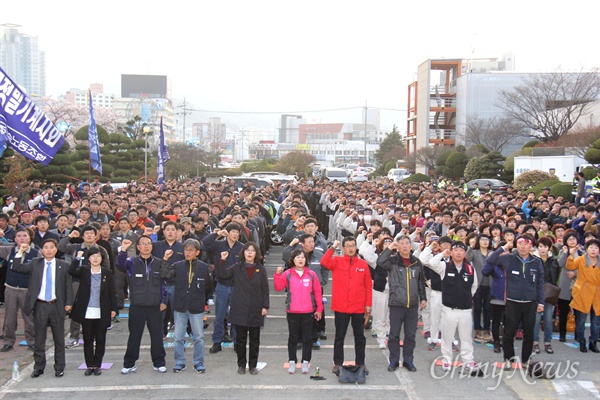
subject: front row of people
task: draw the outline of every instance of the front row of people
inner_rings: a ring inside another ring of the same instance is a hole
[[[107,329],[118,310],[113,273],[102,266],[103,254],[96,246],[84,249],[90,266],[82,267],[81,259],[85,254],[77,254],[71,265],[55,258],[57,251],[56,239],[45,239],[41,247],[41,257],[28,260],[29,244],[22,243],[15,254],[12,270],[29,275],[29,284],[23,309],[28,316],[33,312],[35,337],[33,378],[43,375],[46,364],[45,348],[47,327],[51,327],[55,348],[55,377],[63,376],[65,367],[64,318],[68,311],[74,320],[82,324],[86,375],[100,375]],[[127,258],[127,250],[133,243],[127,239],[122,242],[116,264],[117,268],[127,274],[130,284],[129,336],[121,374],[135,373],[144,326],[148,326],[151,339],[151,354],[154,370],[166,373],[161,313],[166,307],[165,279],[175,278],[175,373],[185,370],[184,337],[189,322],[194,343],[193,366],[198,373],[205,373],[204,359],[203,317],[205,296],[213,287],[209,265],[197,259],[202,247],[196,239],[189,239],[184,244],[184,260],[169,265],[170,249],[161,261],[152,256],[152,239],[141,235],[136,244],[139,255]],[[511,242],[491,253],[482,271],[483,275],[504,279],[506,288],[505,329],[503,340],[505,368],[510,369],[515,358],[513,343],[516,330],[521,325],[524,334],[521,361],[529,362],[533,347],[533,329],[537,314],[544,309],[544,268],[539,258],[531,256],[534,239],[523,234],[516,241],[516,252],[512,252]],[[245,374],[247,364],[251,374],[256,375],[261,329],[269,308],[269,288],[267,275],[257,244],[249,242],[244,245],[236,263],[226,268],[229,251],[221,252],[216,268],[217,278],[233,279],[233,293],[229,318],[235,331],[235,351],[237,355],[238,373]],[[377,259],[377,266],[388,272],[390,329],[389,340],[390,360],[389,371],[397,370],[400,358],[399,333],[404,326],[403,367],[414,373],[413,354],[419,309],[426,306],[424,269],[419,259],[411,255],[411,238],[404,236],[389,244]],[[365,366],[365,340],[363,325],[371,311],[372,283],[368,264],[357,256],[355,239],[347,236],[342,242],[342,256],[333,256],[340,243],[336,241],[323,256],[320,264],[333,272],[332,309],[335,314],[334,373],[338,374],[344,358],[343,345],[348,325],[352,324],[355,341],[356,364]],[[473,357],[471,300],[478,287],[477,274],[465,258],[467,247],[463,242],[454,242],[428,262],[429,268],[441,278],[441,323],[443,370],[451,369],[452,341],[457,330],[461,341],[461,358],[467,369],[478,369]],[[274,276],[275,290],[287,290],[286,308],[289,331],[288,345],[289,373],[296,372],[296,344],[302,343],[302,373],[308,373],[313,337],[313,319],[320,320],[323,312],[322,292],[318,277],[306,266],[306,256],[301,249],[292,251],[289,270],[278,269]],[[598,340],[598,296],[589,292],[598,274],[600,240],[586,242],[586,254],[576,258],[571,252],[566,264],[567,270],[579,270],[578,280],[573,288],[573,307],[576,313],[576,339],[585,343],[583,335],[587,313],[591,314],[590,344]],[[72,299],[71,276],[82,280],[76,298]]]

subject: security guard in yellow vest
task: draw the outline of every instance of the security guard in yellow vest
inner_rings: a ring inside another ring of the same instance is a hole
[[[597,176],[592,179],[592,188],[594,196],[594,197],[596,200],[596,201],[600,200],[600,170],[598,171],[597,172]]]

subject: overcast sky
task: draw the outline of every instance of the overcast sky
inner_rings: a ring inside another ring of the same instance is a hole
[[[600,66],[600,0],[540,1],[531,0],[475,1],[387,1],[365,0],[278,1],[106,0],[65,1],[0,0],[0,23],[21,24],[20,32],[39,36],[40,48],[46,52],[47,94],[57,96],[72,88],[86,89],[90,83],[104,83],[105,92],[120,95],[120,74],[148,74],[167,75],[171,80],[176,106],[185,98],[195,109],[252,112],[290,112],[358,107],[348,112],[302,113],[308,120],[325,122],[361,122],[362,106],[405,110],[407,102],[406,88],[414,79],[418,65],[429,58],[470,58],[501,57],[504,52],[514,51],[517,71],[550,71],[559,67],[577,70]],[[197,121],[219,115],[230,128],[271,129],[278,127],[279,115],[226,114],[195,112],[187,121]],[[405,111],[381,111],[382,129],[389,129],[397,122],[401,132],[405,131]]]

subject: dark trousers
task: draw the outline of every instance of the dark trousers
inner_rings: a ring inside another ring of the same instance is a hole
[[[88,368],[100,368],[105,352],[106,337],[107,329],[102,327],[101,320],[99,319],[85,319],[82,324],[81,323],[84,345],[84,356],[86,364]],[[94,349],[94,341],[95,343],[95,352]]]
[[[64,309],[60,310],[57,303],[52,304],[37,302],[34,309],[34,321],[35,341],[34,360],[35,362],[34,369],[43,371],[46,366],[46,348],[47,328],[50,326],[53,338],[55,350],[54,356],[55,362],[54,367],[55,371],[63,371],[66,365],[65,356],[64,325],[65,313]]]
[[[325,308],[322,313],[322,315],[321,319],[317,321],[317,320],[313,318],[313,325],[312,332],[313,342],[317,342],[319,337],[318,332],[325,332]]]
[[[5,284],[7,272],[6,263],[4,260],[0,260],[0,302],[4,303],[5,301]]]
[[[151,341],[151,356],[154,367],[158,367],[165,366],[165,351],[163,343],[162,320],[162,316],[159,305],[153,306],[135,306],[131,305],[129,311],[129,318],[128,322],[129,334],[126,353],[125,352],[123,367],[130,368],[134,366],[139,357],[140,346],[145,324],[147,325]]]
[[[474,330],[483,330],[490,331],[491,311],[491,306],[490,302],[491,296],[491,290],[489,286],[480,286],[477,290],[474,296],[473,301],[473,310]],[[481,318],[482,312],[483,310],[483,323],[481,323]]]
[[[334,320],[335,326],[334,356],[333,357],[335,365],[342,366],[344,359],[344,340],[347,332],[348,326],[351,322],[354,336],[355,352],[355,365],[365,365],[365,353],[366,339],[364,335],[364,330],[363,326],[364,322],[364,314],[351,314],[339,312],[336,311]]]
[[[415,338],[418,320],[418,310],[415,306],[411,308],[391,306],[389,307],[390,313],[390,328],[388,346],[390,354],[389,360],[391,364],[399,364],[400,348],[399,343],[402,326],[404,326],[403,362],[413,363],[414,358],[413,354],[415,346]]]
[[[503,338],[503,344],[504,360],[513,360],[515,355],[514,348],[514,339],[517,328],[521,322],[523,334],[521,357],[521,362],[524,363],[528,362],[532,352],[533,346],[533,334],[535,322],[537,305],[536,301],[521,303],[507,300],[505,308],[505,330]]]
[[[114,272],[115,278],[116,292],[118,301],[118,305],[119,309],[124,308],[125,296],[126,285],[127,281],[127,274],[117,269]]]
[[[297,343],[302,342],[302,361],[311,361],[313,338],[313,327],[314,313],[304,313],[300,314],[296,313],[287,313],[287,318],[289,334],[288,341],[288,360],[297,362]]]
[[[567,332],[567,321],[570,308],[570,300],[559,299],[557,304],[559,321],[559,334],[561,337],[565,337]]]
[[[249,367],[250,368],[256,368],[258,360],[260,340],[260,327],[251,327],[236,325],[234,325],[236,330],[235,349],[238,359],[237,363],[238,367],[246,367],[247,362]],[[249,340],[249,353],[247,359],[246,352],[246,345]]]
[[[492,327],[491,331],[494,341],[500,341],[500,334],[499,330],[501,322],[504,325],[504,316],[505,306],[497,304],[491,304],[492,310],[492,323],[491,327]]]

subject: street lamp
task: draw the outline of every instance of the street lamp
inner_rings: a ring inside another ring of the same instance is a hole
[[[144,172],[145,170],[144,179],[146,183],[147,181],[147,169],[148,149],[148,136],[151,131],[151,127],[145,126],[143,128],[143,132],[145,139],[145,147],[144,154],[145,152],[144,163]]]

